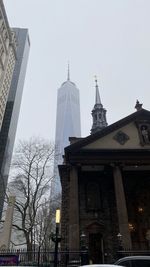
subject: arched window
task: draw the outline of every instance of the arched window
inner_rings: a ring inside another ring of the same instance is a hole
[[[99,113],[99,119],[103,118],[102,117],[101,113]]]
[[[100,194],[99,185],[100,184],[96,183],[91,182],[93,183],[88,183],[87,186],[86,195],[87,199],[86,203],[87,201],[87,209],[90,210],[97,210],[101,208]]]

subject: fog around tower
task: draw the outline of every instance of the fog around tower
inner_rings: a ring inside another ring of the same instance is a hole
[[[95,88],[94,75],[97,75],[101,99],[104,106],[107,110],[107,117],[108,125],[133,112],[136,100],[137,98],[143,104],[143,108],[150,109],[149,98],[150,100],[150,55],[149,51],[150,43],[150,15],[149,17],[150,4],[150,0],[121,0],[78,0],[74,1],[66,0],[42,0],[4,0],[9,23],[11,27],[23,27],[29,29],[31,45],[30,53],[19,121],[17,135],[17,139],[28,138],[34,135],[38,135],[53,140],[55,139],[56,108],[57,100],[57,90],[67,78],[67,62],[70,62],[70,80],[75,83],[80,92],[81,124],[82,132],[82,136],[87,136],[90,132],[92,124],[92,118],[91,113],[95,100]]]

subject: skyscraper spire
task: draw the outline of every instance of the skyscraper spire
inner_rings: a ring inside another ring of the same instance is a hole
[[[92,134],[102,129],[107,126],[106,115],[106,111],[103,107],[102,103],[101,102],[99,91],[97,80],[97,77],[95,77],[95,81],[96,85],[95,84],[96,92],[95,99],[95,103],[94,107],[92,111],[93,123],[91,131],[91,135]]]
[[[70,66],[68,61],[68,71],[67,80],[70,81]]]

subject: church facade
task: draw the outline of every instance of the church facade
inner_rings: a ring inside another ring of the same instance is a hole
[[[88,248],[89,260],[93,263],[113,262],[116,258],[117,250],[137,250],[135,251],[148,250],[150,247],[150,111],[143,109],[137,104],[137,111],[111,125],[103,127],[85,138],[70,138],[70,146],[65,148],[65,153],[64,164],[59,166],[62,189],[62,207],[61,230],[62,235],[61,250],[78,251],[82,249],[83,241],[84,236],[84,245]]]

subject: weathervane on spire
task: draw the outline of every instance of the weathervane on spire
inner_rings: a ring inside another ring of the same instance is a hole
[[[96,75],[94,76],[95,78],[96,87],[98,87],[97,76]]]
[[[94,78],[95,76],[95,80],[96,86],[95,84],[96,89],[95,102],[95,104],[101,104],[101,101],[99,91],[98,84],[97,77],[95,74]]]

